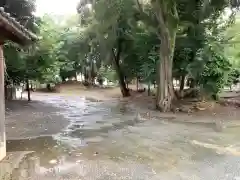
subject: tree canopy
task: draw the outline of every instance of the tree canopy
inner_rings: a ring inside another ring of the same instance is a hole
[[[239,24],[237,13],[239,1],[213,0],[198,0],[194,1],[180,0],[151,0],[147,1],[141,0],[81,0],[76,8],[77,15],[66,18],[49,16],[49,15],[39,18],[34,17],[35,2],[23,0],[14,2],[5,0],[0,5],[5,7],[12,14],[40,37],[38,42],[22,50],[14,44],[6,43],[5,50],[8,79],[14,82],[24,82],[28,80],[36,80],[47,83],[63,81],[80,73],[84,75],[87,84],[94,84],[96,78],[100,83],[105,78],[118,82],[123,96],[130,96],[127,84],[135,78],[147,84],[157,83],[156,106],[160,111],[171,111],[173,101],[184,96],[184,89],[188,84],[189,88],[198,89],[207,97],[211,98],[216,96],[222,89],[226,85],[237,82],[239,64],[238,60],[239,56],[237,45],[238,37],[237,28]],[[181,81],[179,86],[173,85],[173,79]]]

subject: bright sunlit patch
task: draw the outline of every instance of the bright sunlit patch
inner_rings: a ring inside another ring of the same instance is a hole
[[[45,14],[63,15],[69,15],[76,14],[77,12],[76,8],[78,3],[81,0],[67,0],[69,1],[63,0],[36,0],[36,4],[37,6],[36,11],[36,15],[41,16]]]
[[[57,160],[53,159],[54,160],[50,160],[49,163],[52,164],[57,164]]]

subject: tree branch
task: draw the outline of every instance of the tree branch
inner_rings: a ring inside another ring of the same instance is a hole
[[[116,56],[113,48],[111,49],[114,60],[116,61]]]
[[[203,20],[205,12],[206,12],[207,8],[207,7],[210,3],[210,1],[208,0],[203,0],[203,3],[200,16],[199,18],[199,22]]]
[[[155,1],[155,3],[152,1],[153,8],[154,6],[157,7],[157,10],[155,10],[155,15],[158,21],[160,28],[159,28],[161,36],[162,36],[166,33],[168,33],[168,27],[166,25],[164,18],[164,13],[162,8],[163,6],[158,2],[160,1]]]
[[[176,21],[179,21],[179,15],[178,14],[176,2],[173,2],[173,16]]]
[[[139,1],[140,0],[136,0],[136,2],[141,13],[145,14],[143,10],[143,8]]]
[[[144,12],[143,4],[142,6],[140,2],[138,1],[140,0],[136,0],[136,3],[140,12],[140,13],[145,21],[146,22],[151,21],[150,22],[150,23],[147,24],[150,25],[154,27],[157,25],[153,23],[157,22],[156,21],[155,17],[153,20],[152,15],[151,17],[148,13]],[[147,21],[146,20],[147,18]]]
[[[119,63],[120,57],[122,50],[122,40],[121,39],[117,39],[117,49],[116,47],[117,52],[115,54],[114,49],[115,48],[112,48],[112,52],[114,59],[117,63]]]

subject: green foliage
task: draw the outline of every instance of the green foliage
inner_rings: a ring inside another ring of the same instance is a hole
[[[38,32],[37,34],[40,40],[28,47],[21,48],[16,45],[11,43],[7,43],[4,48],[4,52],[6,61],[7,71],[7,80],[18,84],[27,80],[25,79],[36,80],[43,82],[52,82],[59,81],[58,77],[59,73],[60,64],[58,60],[58,54],[59,48],[58,44],[60,39],[59,29],[51,18],[44,16],[41,21],[38,21]]]
[[[240,44],[240,38],[239,34],[240,22],[240,18],[239,14],[237,14],[235,23],[226,30],[225,35],[226,39],[228,39],[228,41],[225,46],[226,46],[225,51],[226,56],[228,57],[230,61],[233,66],[234,67],[239,68],[240,66],[240,60],[239,62],[240,56],[240,50],[239,52]]]
[[[211,53],[209,59],[204,66],[204,69],[199,79],[199,83],[204,90],[206,92],[211,95],[216,95],[224,86],[226,84],[229,71],[230,71],[231,65],[228,60],[223,56],[220,54],[215,53],[217,52],[211,51]]]
[[[21,59],[21,49],[15,44],[9,42],[4,45],[4,52],[6,67],[7,67],[6,72],[6,79],[7,81],[11,81],[14,83],[19,83],[24,81],[25,72],[26,62]]]
[[[180,30],[177,37],[176,42],[174,58],[173,75],[176,79],[180,79],[181,76],[190,78],[194,80],[197,87],[201,87],[201,90],[206,94],[212,95],[218,93],[222,89],[226,82],[228,74],[231,68],[230,58],[223,53],[229,38],[224,35],[227,28],[233,24],[234,20],[235,10],[227,12],[231,13],[228,18],[226,18],[225,9],[228,5],[221,1],[211,1],[210,4],[205,4],[206,8],[201,8],[205,6],[199,6],[200,4],[191,5],[191,3],[185,4],[179,12],[180,20]],[[190,16],[184,8],[191,8],[197,10],[196,16]],[[201,2],[205,3],[205,1]]]
[[[98,78],[101,79],[105,78],[112,82],[116,82],[118,80],[117,78],[116,71],[111,68],[112,67],[103,66],[103,65],[99,68],[98,73]]]
[[[23,51],[22,47],[18,47],[18,45],[8,42],[9,43],[5,43],[4,48],[5,61],[7,69],[6,74],[6,81],[11,81],[9,82],[17,83],[24,82],[26,78],[28,70],[27,72],[26,69],[31,66],[30,65],[28,66],[28,62],[27,58],[28,50],[25,48]],[[35,2],[33,1],[28,1],[24,0],[14,1],[5,0],[0,2],[0,6],[3,7],[6,12],[8,12],[15,18],[23,25],[29,29],[34,32],[38,32],[38,27],[37,27],[36,23],[40,23],[38,18],[34,17],[33,13],[35,9]]]
[[[11,43],[6,44],[4,48],[5,52],[8,79],[15,82],[23,82],[27,78],[44,82],[51,83],[58,82],[67,78],[75,76],[78,72],[84,74],[87,81],[93,81],[95,77],[104,78],[114,81],[127,77],[127,80],[139,78],[145,82],[153,82],[158,81],[157,76],[158,63],[161,62],[160,53],[164,48],[160,50],[160,45],[164,42],[174,50],[172,75],[176,79],[183,77],[193,78],[196,82],[197,86],[202,88],[210,94],[216,94],[221,89],[228,79],[228,83],[235,83],[238,75],[238,71],[234,69],[227,78],[232,66],[239,65],[238,59],[239,55],[237,43],[234,48],[227,44],[238,40],[236,36],[232,37],[232,33],[236,33],[239,23],[226,31],[234,22],[235,9],[229,10],[231,15],[226,19],[224,14],[227,6],[229,8],[229,2],[224,0],[201,1],[173,0],[144,1],[132,0],[97,0],[99,1],[85,0],[81,1],[77,9],[79,14],[77,17],[63,18],[55,17],[45,16],[38,20],[33,14],[34,8],[34,1],[19,0],[14,3],[10,0],[6,0],[0,5],[5,6],[8,12],[15,13],[14,16],[36,33],[41,38],[38,42],[23,50]],[[163,36],[164,32],[169,33],[171,38],[170,45],[165,42]],[[164,20],[163,26],[160,26],[161,18]],[[24,21],[27,15],[29,21]],[[175,40],[174,33],[177,32]],[[172,56],[170,50],[168,53]],[[234,2],[234,6],[238,4]]]
[[[239,83],[240,74],[240,70],[235,68],[232,68],[228,76],[227,83],[227,85],[231,86],[232,85],[237,85],[235,84]]]

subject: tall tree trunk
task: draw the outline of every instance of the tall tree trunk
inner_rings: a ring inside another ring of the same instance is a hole
[[[127,97],[130,96],[129,90],[128,90],[126,85],[124,76],[121,70],[120,65],[118,61],[114,60],[115,68],[116,71],[119,79],[119,84],[121,91],[123,97]]]
[[[185,75],[182,75],[180,81],[180,87],[179,92],[180,98],[183,98],[184,94],[183,89],[184,91],[185,83]]]
[[[160,55],[161,59],[159,63],[159,76],[158,74],[159,81],[157,89],[156,106],[161,112],[165,112],[170,111],[173,98],[174,98],[173,88],[173,84],[171,82],[172,80],[170,75],[169,77],[169,70],[171,73],[172,68],[170,65],[170,58],[169,58],[166,56]]]
[[[88,75],[86,67],[84,67],[84,83],[87,83],[88,81]]]
[[[21,86],[21,101],[23,98],[24,86]]]
[[[88,81],[89,85],[92,85],[92,81],[91,70],[88,70]]]
[[[124,79],[126,86],[126,88],[129,89],[128,85],[129,85],[127,78],[127,77],[126,75]]]
[[[170,111],[172,105],[172,101],[175,97],[173,82],[172,75],[173,57],[174,55],[176,35],[178,28],[178,23],[179,19],[176,5],[176,1],[169,1],[159,0],[157,1],[151,1],[155,7],[156,13],[156,17],[158,21],[160,29],[159,28],[160,34],[159,32],[161,42],[160,47],[160,61],[158,67],[158,84],[156,100],[156,108],[163,112]]]
[[[26,82],[27,89],[28,97],[28,101],[31,101],[31,96],[29,83],[29,79],[27,79]]]
[[[121,91],[123,97],[127,97],[131,95],[130,94],[125,82],[125,77],[120,66],[120,65],[119,61],[120,63],[121,47],[121,42],[119,39],[118,42],[117,52],[115,55],[114,49],[112,49],[112,53],[114,58],[113,57],[113,61],[115,68],[117,74],[119,79],[119,84]]]
[[[166,32],[162,33],[162,38],[160,48],[160,59],[158,71],[158,83],[156,101],[156,108],[160,110],[162,112],[166,112],[171,110],[172,102],[175,97],[173,82],[172,77],[172,72],[173,58],[175,45],[176,31],[177,30],[171,30],[173,31],[171,34]]]
[[[75,80],[78,81],[78,74],[76,70],[75,75]]]
[[[46,87],[48,91],[51,91],[51,84],[48,83]]]
[[[137,76],[136,81],[136,86],[138,92],[139,86],[139,78]]]
[[[196,83],[195,79],[191,79],[190,84],[190,88],[195,88],[196,84]]]
[[[151,84],[152,83],[148,82],[148,96],[152,95],[151,94],[151,86],[150,88]]]
[[[13,83],[9,89],[10,93],[10,100],[11,100],[15,99],[13,97],[13,88],[14,86]]]
[[[180,91],[184,90],[185,84],[185,75],[183,75],[181,76],[180,85]]]

